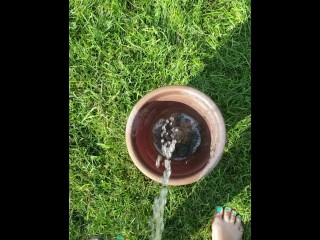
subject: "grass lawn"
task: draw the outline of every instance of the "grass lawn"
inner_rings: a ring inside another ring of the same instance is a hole
[[[251,239],[251,74],[251,45],[250,0],[70,0],[69,47],[69,84],[70,88],[69,115],[69,186],[70,190],[69,211],[69,239],[86,239],[95,235],[104,235],[108,240],[120,234],[126,239],[133,240],[149,239],[149,230],[148,221],[152,215],[153,201],[161,189],[161,185],[144,176],[135,166],[128,155],[125,142],[125,130],[127,119],[133,106],[145,94],[161,86],[179,84],[194,87],[211,97],[221,110],[226,122],[227,132],[227,141],[224,155],[217,166],[207,177],[196,183],[187,186],[169,187],[168,202],[165,211],[165,229],[163,235],[164,240],[210,239],[210,225],[215,205],[230,206],[234,208],[242,215],[245,229],[244,239]]]

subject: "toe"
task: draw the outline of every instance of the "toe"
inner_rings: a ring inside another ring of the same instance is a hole
[[[213,220],[211,226],[212,229],[214,229],[214,226],[219,227],[219,225],[223,220],[222,221],[223,211],[223,207],[219,206],[216,206]]]
[[[224,210],[223,218],[225,220],[223,221],[230,222],[231,208],[230,207],[225,207]]]
[[[214,217],[215,215],[215,219],[216,218],[222,219],[223,212],[223,208],[220,206],[216,206]]]
[[[242,233],[243,229],[241,218],[241,215],[237,215],[236,218],[236,222],[235,223],[239,228],[240,232],[241,231]]]
[[[230,222],[235,223],[236,217],[237,212],[234,210],[232,210],[231,213],[230,218]]]

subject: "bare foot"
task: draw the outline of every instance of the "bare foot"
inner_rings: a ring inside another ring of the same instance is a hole
[[[242,239],[243,231],[243,227],[241,221],[241,216],[236,214],[238,213],[237,212],[229,207],[225,207],[224,210],[221,206],[217,206],[215,214],[212,225],[212,240],[240,240]]]

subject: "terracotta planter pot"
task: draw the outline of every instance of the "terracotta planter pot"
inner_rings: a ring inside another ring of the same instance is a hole
[[[223,153],[226,139],[226,132],[224,120],[220,111],[216,105],[210,98],[200,91],[190,87],[184,86],[166,86],[153,90],[140,99],[133,109],[128,119],[126,129],[126,142],[129,154],[134,163],[140,171],[148,177],[160,183],[164,170],[164,166],[156,167],[156,159],[160,153],[155,142],[157,142],[153,134],[153,128],[158,120],[162,118],[166,119],[175,114],[186,114],[195,120],[200,128],[201,142],[194,152],[182,159],[171,159],[171,168],[172,170],[168,185],[184,185],[193,183],[199,180],[208,174],[216,165],[219,161]]]

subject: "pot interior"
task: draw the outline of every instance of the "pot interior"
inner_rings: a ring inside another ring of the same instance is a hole
[[[131,141],[135,152],[142,165],[143,165],[156,175],[162,176],[164,170],[164,166],[162,163],[158,169],[156,166],[156,160],[159,154],[161,155],[159,149],[159,140],[153,131],[155,124],[161,119],[167,119],[173,116],[177,116],[183,114],[185,114],[195,120],[199,129],[200,145],[195,149],[187,154],[179,156],[173,156],[171,163],[171,179],[178,179],[190,176],[202,170],[210,159],[211,134],[212,134],[203,116],[202,116],[192,107],[181,102],[175,101],[159,101],[155,100],[148,102],[142,106],[134,118],[131,135]],[[165,160],[163,156],[161,160]]]

